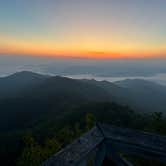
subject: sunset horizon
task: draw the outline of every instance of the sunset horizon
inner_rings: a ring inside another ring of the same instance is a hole
[[[166,27],[166,22],[164,17],[166,13],[165,8],[166,4],[163,0],[147,2],[134,0],[135,1],[128,0],[124,2],[120,0],[115,1],[113,0],[110,1],[88,0],[83,1],[79,0],[74,0],[67,2],[63,0],[49,1],[41,0],[43,1],[16,1],[16,2],[8,0],[1,4],[0,11],[1,26],[0,29],[0,54],[13,54],[26,55],[30,54],[35,56],[39,55],[44,56],[61,56],[102,59],[105,58],[117,59],[124,58],[132,58],[136,59],[143,58],[159,58],[157,57],[166,58],[166,38],[165,40],[166,31],[164,27]]]
[[[42,52],[44,51],[37,53],[39,52],[33,53],[35,52],[14,52],[16,51],[11,52],[9,52],[4,51],[0,52],[0,56],[26,56],[42,58],[68,58],[85,59],[104,60],[108,59],[113,60],[132,59],[150,59],[166,59],[166,54],[164,53],[155,54],[151,54],[143,53],[144,54],[139,53],[135,54],[136,53],[128,54],[115,53],[107,52],[97,52],[93,51],[81,52],[63,52],[63,51],[56,53],[48,53]]]

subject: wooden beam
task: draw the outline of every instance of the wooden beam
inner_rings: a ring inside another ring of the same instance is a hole
[[[81,164],[86,165],[86,162],[91,153],[97,151],[95,161],[95,166],[101,166],[101,164],[105,155],[109,157],[111,156],[111,160],[115,160],[113,161],[120,166],[126,166],[131,165],[124,160],[120,155],[119,157],[119,152],[123,152],[129,154],[133,154],[151,159],[155,159],[166,163],[166,137],[134,130],[123,128],[102,124],[98,124],[94,128],[84,135],[53,156],[41,165],[44,166],[78,166]]]
[[[106,147],[104,142],[102,142],[99,146],[95,157],[94,166],[102,166],[103,161],[106,156]]]

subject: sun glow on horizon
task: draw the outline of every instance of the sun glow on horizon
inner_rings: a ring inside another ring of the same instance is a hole
[[[12,54],[42,56],[63,56],[72,57],[95,58],[99,59],[102,58],[111,58],[115,59],[124,58],[149,58],[166,57],[166,32],[165,28],[166,24],[165,18],[166,10],[165,12],[166,3],[161,0],[149,2],[145,2],[142,0],[126,0],[125,2],[121,0],[114,1],[114,0],[107,1],[107,0],[99,1],[101,0],[71,0],[71,2],[64,0],[48,1],[44,0],[39,2],[37,1],[28,1],[22,0],[16,4],[4,2],[0,8],[0,18],[2,23],[0,29],[0,54]]]

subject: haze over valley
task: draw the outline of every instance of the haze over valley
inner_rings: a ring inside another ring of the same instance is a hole
[[[70,78],[79,79],[94,79],[99,81],[106,80],[112,82],[120,80],[129,79],[142,79],[156,82],[166,86],[166,60],[162,59],[142,60],[135,59],[123,60],[100,60],[77,58],[69,59],[71,58],[47,58],[45,57],[41,58],[29,56],[30,57],[24,56],[22,57],[14,55],[9,55],[7,56],[0,56],[0,75],[1,77],[9,75],[19,71],[30,71],[39,73],[44,74],[65,76]]]

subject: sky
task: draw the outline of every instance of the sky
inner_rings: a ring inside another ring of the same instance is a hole
[[[154,58],[162,57],[166,58],[166,7],[166,0],[0,0],[0,54],[34,55],[45,56],[66,56],[92,58]]]

